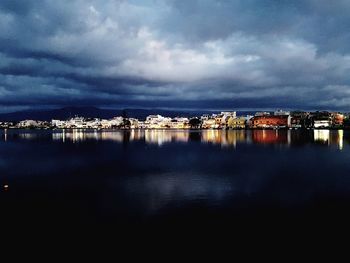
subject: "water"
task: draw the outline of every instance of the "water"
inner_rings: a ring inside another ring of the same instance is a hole
[[[270,130],[236,131],[207,130],[203,131],[170,130],[122,131],[41,131],[9,130],[1,132],[0,153],[0,189],[1,220],[11,224],[22,222],[73,224],[124,225],[174,225],[181,226],[202,224],[206,225],[219,224],[223,226],[261,222],[319,222],[323,220],[346,221],[350,203],[350,132],[341,130],[277,131]]]

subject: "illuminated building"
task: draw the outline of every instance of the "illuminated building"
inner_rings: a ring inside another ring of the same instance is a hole
[[[210,118],[211,119],[207,119],[203,120],[202,127],[202,128],[207,129],[214,129],[219,127],[219,124],[217,124],[216,119]]]
[[[344,120],[344,115],[339,113],[332,113],[331,117],[332,119],[332,126],[335,127],[339,127],[343,126]]]
[[[263,116],[254,116],[251,120],[251,127],[254,128],[285,128],[290,127],[291,123],[291,119],[290,115],[280,115],[274,116],[276,115],[268,116],[270,115],[265,115]]]
[[[314,128],[327,128],[331,126],[331,121],[328,119],[321,120],[317,119],[319,120],[314,120]]]
[[[147,128],[154,129],[166,128],[170,128],[171,124],[171,118],[160,116],[162,115],[148,115],[146,119],[145,124]]]
[[[274,112],[275,117],[276,116],[283,115],[290,115],[290,112],[288,111],[278,110]]]
[[[236,118],[236,112],[234,111],[232,112],[221,112],[220,117],[221,115],[220,126],[222,127],[226,127],[228,123],[228,120],[231,118]]]
[[[230,119],[229,119],[227,124],[228,128],[235,129],[245,129],[246,127],[246,123],[247,121],[245,117],[237,117],[239,118],[234,117],[230,117]]]
[[[256,111],[255,116],[269,116],[270,114],[270,112],[257,112]]]

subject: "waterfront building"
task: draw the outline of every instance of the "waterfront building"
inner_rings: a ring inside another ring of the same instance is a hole
[[[269,116],[270,114],[270,112],[257,112],[256,111],[255,116]]]
[[[44,128],[48,126],[49,124],[46,122],[34,120],[22,120],[24,121],[20,121],[16,126],[16,128]]]
[[[347,113],[347,115],[344,115],[343,126],[344,128],[349,129],[350,129],[350,117]]]
[[[298,129],[298,128],[302,128],[303,126],[303,120],[301,116],[292,116],[291,119],[291,128]]]
[[[340,113],[332,113],[331,115],[332,123],[332,127],[339,128],[337,127],[342,127],[344,122],[344,115]]]
[[[236,111],[231,111],[233,112],[221,112],[221,116],[222,115],[226,117],[229,116],[227,117],[231,117],[235,118],[236,116]]]
[[[167,117],[164,117],[160,115],[150,115],[146,117],[145,126],[146,124],[147,128],[155,129],[164,128],[170,128],[172,119]]]
[[[142,129],[146,129],[147,127],[147,126],[144,121],[140,121],[139,119],[138,124],[138,128]]]
[[[0,128],[5,128],[5,129],[13,126],[13,123],[11,122],[0,122]]]
[[[176,117],[172,119],[170,123],[170,128],[177,129],[185,129],[189,128],[189,119],[185,117]]]
[[[133,118],[130,118],[128,119],[130,123],[130,127],[131,129],[135,129],[139,128],[139,121],[137,119]]]
[[[66,128],[87,128],[87,126],[85,122],[83,117],[76,117],[72,118],[66,122]]]
[[[230,117],[227,124],[228,128],[233,129],[245,129],[246,127],[247,119],[244,117]]]
[[[331,121],[328,119],[316,119],[318,120],[314,120],[314,128],[329,128],[331,125]]]
[[[114,117],[113,119],[109,120],[110,127],[112,128],[116,128],[120,127],[123,124],[124,118],[120,116],[118,117]]]
[[[204,114],[200,117],[201,121],[202,121],[210,119],[210,115],[208,114]]]
[[[215,117],[215,128],[220,128],[224,126],[225,126],[226,122],[225,124],[225,119],[223,123],[223,115],[221,114],[217,114]]]
[[[291,113],[291,128],[297,129],[300,128],[306,128],[307,120],[309,115],[305,112],[299,111],[295,111]],[[311,119],[310,118],[310,123],[309,127],[311,124]]]
[[[263,116],[254,116],[251,120],[251,127],[254,128],[286,128],[291,126],[291,119],[290,115],[280,115],[274,116],[276,115],[272,115],[270,116],[267,115]]]
[[[290,115],[290,112],[288,111],[278,110],[274,112],[275,117],[276,116],[285,115]]]
[[[291,123],[291,127],[296,129],[299,128],[312,128],[313,126],[313,115],[309,112],[297,111],[293,111],[295,112],[291,112],[291,119],[292,117]]]
[[[65,121],[53,119],[51,122],[52,127],[61,128],[65,128],[66,123],[65,122]]]
[[[308,112],[298,111],[290,112],[278,110],[272,114],[268,112],[258,112],[253,116],[236,116],[236,112],[222,112],[218,114],[206,114],[199,117],[192,117],[190,121],[189,118],[180,116],[175,118],[165,117],[158,115],[148,115],[145,121],[140,121],[136,118],[116,117],[109,119],[75,117],[67,120],[62,120],[54,119],[49,122],[34,120],[24,120],[17,123],[5,122],[0,122],[0,128],[50,128],[73,129],[111,129],[115,128],[126,129],[187,129],[194,128],[213,129],[226,128],[233,129],[256,128],[268,129],[289,128],[314,128],[318,129],[323,128],[350,128],[350,120],[349,115],[336,112],[331,113],[326,111]]]
[[[236,118],[236,112],[234,111],[230,112],[221,112],[221,121],[220,123],[221,127],[227,127],[228,123],[228,120],[231,118]]]
[[[217,123],[215,118],[211,118],[209,119],[203,120],[202,124],[202,128],[207,129],[212,129],[219,128],[219,125]]]
[[[112,128],[112,122],[108,120],[103,119],[97,124],[97,123],[94,124],[98,127],[95,128],[109,129]]]
[[[313,127],[316,128],[328,128],[332,126],[332,117],[330,113],[325,111],[320,112],[318,111],[312,114],[314,115],[312,116],[313,120]]]
[[[106,120],[101,120],[97,118],[92,118],[94,119],[89,119],[85,120],[86,127],[89,128],[95,128],[93,129],[101,128],[102,126],[102,122],[104,122],[108,123],[108,121]],[[109,125],[105,128],[110,128]]]

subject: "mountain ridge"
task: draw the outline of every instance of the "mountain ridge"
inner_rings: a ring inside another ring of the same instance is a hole
[[[155,114],[159,114],[164,116],[173,117],[180,116],[189,117],[206,113],[213,113],[218,111],[188,111],[174,110],[152,109],[139,109],[135,108],[117,109],[103,109],[91,106],[80,107],[76,106],[69,107],[65,107],[56,109],[28,110],[19,111],[8,113],[0,113],[0,121],[19,121],[23,120],[30,119],[45,121],[51,121],[52,119],[56,119],[65,120],[77,116],[88,118],[100,118],[109,119],[118,116],[122,116],[125,110],[127,117],[133,118],[137,118],[143,120],[149,115]]]

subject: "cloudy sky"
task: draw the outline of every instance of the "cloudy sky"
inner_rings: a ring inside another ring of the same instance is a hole
[[[19,109],[88,105],[106,108],[128,108],[235,109],[321,109],[350,110],[350,0],[231,0],[75,0],[0,0],[0,112],[13,111]]]

